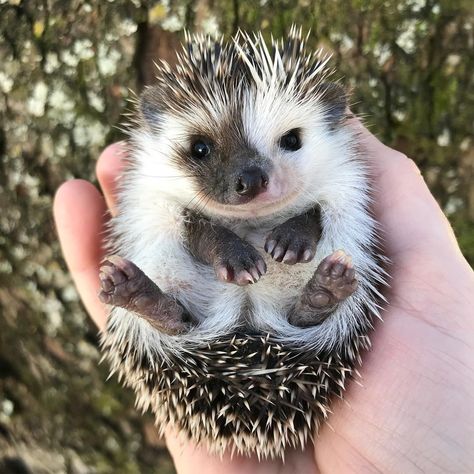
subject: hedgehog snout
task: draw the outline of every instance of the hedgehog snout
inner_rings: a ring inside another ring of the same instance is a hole
[[[268,174],[258,166],[251,166],[253,167],[246,168],[241,171],[238,176],[235,183],[235,191],[241,196],[247,198],[246,201],[255,197],[267,189],[269,182]]]

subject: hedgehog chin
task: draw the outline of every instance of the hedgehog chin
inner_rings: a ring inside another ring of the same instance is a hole
[[[229,218],[254,218],[265,217],[283,211],[296,201],[301,193],[295,190],[275,198],[263,197],[267,193],[263,193],[259,196],[245,204],[225,204],[212,200],[206,201],[206,209],[209,213]]]

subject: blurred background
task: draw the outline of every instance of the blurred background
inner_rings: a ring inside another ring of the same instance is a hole
[[[82,177],[95,182],[94,165],[103,146],[123,137],[117,127],[131,92],[153,82],[153,59],[163,58],[172,63],[184,29],[227,36],[239,29],[262,30],[265,36],[284,36],[293,22],[311,31],[310,44],[331,51],[338,78],[352,91],[352,110],[363,115],[371,130],[386,143],[406,153],[418,163],[427,182],[451,222],[467,260],[474,263],[474,146],[472,137],[474,118],[473,64],[474,30],[472,1],[413,0],[251,1],[227,0],[171,0],[158,2],[139,0],[40,0],[34,1],[0,0],[0,473],[174,473],[164,446],[154,430],[152,418],[135,413],[132,394],[122,389],[113,378],[107,382],[108,368],[99,364],[97,333],[81,305],[62,259],[52,220],[51,206],[55,189],[66,179]]]

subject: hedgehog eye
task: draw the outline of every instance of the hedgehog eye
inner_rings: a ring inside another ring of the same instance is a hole
[[[279,142],[279,146],[283,149],[289,151],[295,151],[301,148],[301,144],[300,133],[298,129],[292,129],[280,138]]]
[[[201,139],[198,139],[192,143],[191,149],[191,153],[194,159],[202,159],[209,155],[211,151],[210,145]]]

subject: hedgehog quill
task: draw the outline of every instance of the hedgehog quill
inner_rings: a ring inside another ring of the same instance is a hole
[[[170,426],[218,454],[228,450],[261,457],[283,457],[286,447],[302,447],[328,416],[332,397],[342,397],[346,383],[361,363],[360,352],[370,346],[368,334],[384,300],[380,290],[385,282],[376,223],[370,212],[371,186],[370,170],[356,132],[350,126],[346,95],[341,86],[329,81],[328,58],[320,52],[309,52],[300,30],[293,28],[287,38],[267,46],[262,36],[240,33],[227,43],[200,36],[189,36],[173,70],[165,62],[157,67],[157,83],[141,93],[129,134],[127,160],[118,195],[118,212],[109,225],[108,256],[101,268],[101,300],[112,307],[101,344],[114,373],[136,392],[138,408],[153,411],[160,429]]]

